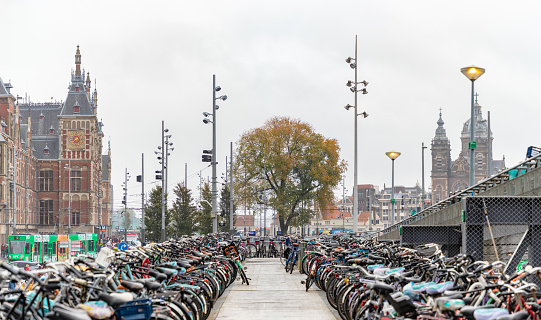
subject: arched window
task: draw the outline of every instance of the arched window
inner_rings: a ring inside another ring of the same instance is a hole
[[[483,167],[483,156],[482,154],[478,154],[477,157],[477,166],[480,171]]]
[[[439,155],[436,159],[436,169],[438,170],[442,170],[443,162],[441,155],[440,157]]]

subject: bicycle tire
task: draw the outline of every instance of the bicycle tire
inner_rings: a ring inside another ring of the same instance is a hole
[[[238,272],[244,284],[245,282],[248,286],[249,285],[249,281],[244,271],[244,270],[240,264],[238,266],[239,271],[238,269]]]
[[[248,258],[255,258],[258,253],[257,247],[253,244],[252,245],[251,243],[246,245],[247,257]]]

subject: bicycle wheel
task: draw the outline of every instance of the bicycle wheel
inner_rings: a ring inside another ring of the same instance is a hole
[[[305,282],[306,292],[308,291],[314,281],[313,278],[313,276],[308,276]]]
[[[289,271],[291,275],[293,271],[293,268],[294,270],[296,263],[296,259],[297,261],[296,257],[293,257],[290,261],[290,266]]]
[[[240,275],[241,273],[241,277],[244,283],[245,281],[246,285],[249,285],[249,281],[244,271],[245,270],[241,270]]]
[[[247,257],[250,258],[254,258],[258,254],[257,247],[253,244],[247,244],[246,249],[247,253]]]

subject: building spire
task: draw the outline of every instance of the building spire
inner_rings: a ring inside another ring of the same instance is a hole
[[[81,56],[79,48],[79,45],[77,45],[77,48],[75,58],[76,69],[75,74],[78,76],[82,75],[81,74],[81,67],[80,69],[81,61]]]
[[[444,129],[444,126],[443,128],[444,122],[442,118],[442,110],[440,107],[439,118],[437,122],[438,126],[436,130],[436,133],[434,139],[439,140],[447,140],[445,127]]]

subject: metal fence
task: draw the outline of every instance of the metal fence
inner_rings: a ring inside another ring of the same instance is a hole
[[[461,222],[454,225],[441,226],[435,225],[413,226],[402,226],[399,231],[401,244],[413,246],[418,244],[435,243],[440,244],[447,255],[451,256],[461,252],[471,255],[475,260],[502,261],[507,263],[506,272],[513,273],[520,261],[525,260],[533,266],[541,266],[541,246],[537,245],[541,243],[541,197],[483,197],[477,196],[463,199],[462,203]]]

